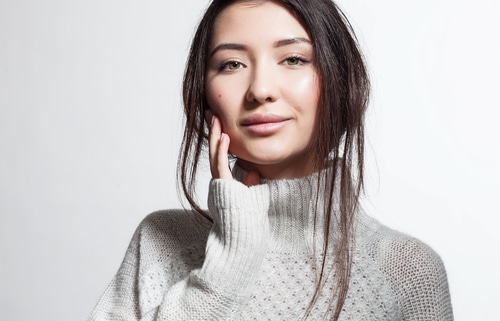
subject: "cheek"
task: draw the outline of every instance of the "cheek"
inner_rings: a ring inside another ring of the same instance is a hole
[[[205,89],[206,93],[206,97],[209,107],[213,112],[220,103],[221,97],[222,99],[222,94],[218,88],[214,87],[211,83],[207,84]]]
[[[226,98],[224,94],[220,92],[213,92],[209,94],[207,94],[207,101],[210,109],[213,113],[213,114],[222,118],[228,113],[227,108],[227,102],[225,102],[225,98]]]
[[[213,114],[219,118],[222,124],[223,131],[227,131],[230,127],[231,119],[234,118],[233,112],[229,103],[231,100],[228,94],[225,94],[222,90],[218,90],[214,88],[207,87],[207,92],[206,96],[209,107]]]
[[[306,96],[310,98],[316,96],[319,90],[319,78],[316,71],[311,67],[300,72],[287,73],[285,76],[286,80],[286,87],[290,93],[296,93],[296,95]]]
[[[210,108],[214,113],[218,114],[221,109],[224,109],[225,101],[227,98],[227,86],[225,86],[224,82],[216,79],[213,79],[207,83],[206,88],[206,95],[208,104]]]
[[[297,77],[293,79],[289,79],[289,84],[288,88],[287,93],[294,101],[294,105],[299,109],[301,113],[307,113],[310,115],[315,114],[318,107],[320,87],[319,84],[318,79],[314,73],[313,73],[306,76],[302,75],[302,77]]]
[[[239,103],[241,100],[238,94],[240,93],[239,88],[235,88],[234,84],[230,83],[226,80],[221,80],[215,80],[207,84],[206,89],[206,96],[208,105],[214,114],[220,117],[224,125],[228,125],[237,115],[239,108]]]

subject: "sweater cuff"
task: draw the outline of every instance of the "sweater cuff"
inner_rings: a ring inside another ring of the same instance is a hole
[[[256,185],[249,188],[236,180],[214,179],[210,182],[208,204],[210,212],[215,221],[208,238],[205,261],[198,275],[201,279],[218,287],[229,287],[233,291],[241,291],[248,288],[251,282],[256,278],[267,249],[269,237],[269,222],[268,218],[269,200],[269,189],[267,185]]]

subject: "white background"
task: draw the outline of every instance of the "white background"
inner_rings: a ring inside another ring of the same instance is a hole
[[[118,268],[133,231],[143,217],[152,211],[179,206],[175,189],[176,161],[182,126],[180,86],[185,59],[194,27],[206,5],[206,0],[175,1],[90,0],[86,1],[50,0],[0,0],[0,314],[5,321],[43,320],[51,321],[84,320]],[[368,197],[365,203],[370,213],[390,226],[418,237],[432,246],[442,257],[447,267],[456,320],[494,320],[497,316],[498,292],[500,288],[498,223],[500,190],[499,111],[498,88],[500,84],[499,2],[495,0],[344,1],[339,1],[356,29],[368,60],[373,82],[373,96],[368,117]]]

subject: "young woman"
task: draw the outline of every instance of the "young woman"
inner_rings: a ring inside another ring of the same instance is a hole
[[[446,275],[442,262],[436,253],[420,241],[387,228],[365,214],[358,204],[363,182],[363,119],[369,95],[369,82],[364,63],[351,28],[345,17],[330,0],[231,1],[213,0],[196,32],[186,69],[183,89],[186,123],[182,150],[179,160],[179,177],[183,190],[194,211],[171,210],[153,213],[140,224],[130,244],[121,267],[88,320],[453,320]],[[208,211],[202,210],[194,200],[197,166],[207,147],[212,177],[208,198]],[[228,156],[236,161],[230,170]]]

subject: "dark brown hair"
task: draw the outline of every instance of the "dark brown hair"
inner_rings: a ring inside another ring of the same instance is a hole
[[[330,165],[333,171],[322,171],[331,174],[318,181],[318,191],[328,191],[326,204],[319,204],[328,213],[324,230],[325,244],[321,244],[322,263],[317,289],[304,318],[306,318],[320,294],[327,274],[325,261],[329,247],[331,221],[335,218],[335,223],[338,241],[333,244],[335,262],[336,294],[331,296],[337,298],[333,316],[333,321],[338,319],[347,294],[352,263],[353,225],[353,218],[358,209],[359,199],[363,187],[364,157],[364,115],[368,102],[370,86],[367,71],[353,29],[342,11],[330,0],[269,0],[286,7],[303,25],[310,35],[314,50],[314,64],[320,79],[320,95],[317,119],[317,126],[310,147],[311,161],[315,170],[320,170]],[[204,119],[204,110],[209,108],[205,95],[205,75],[210,40],[214,22],[220,13],[230,5],[241,0],[214,0],[207,9],[194,36],[186,67],[183,84],[183,98],[186,121],[182,144],[178,162],[178,179],[180,188],[187,200],[194,209],[209,220],[210,216],[200,208],[195,198],[196,178],[200,158],[206,148],[208,131]],[[338,203],[334,205],[334,195],[338,195]],[[266,1],[248,1],[260,3]]]

